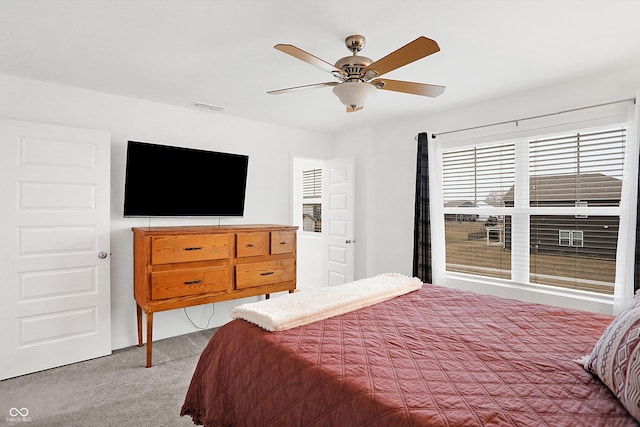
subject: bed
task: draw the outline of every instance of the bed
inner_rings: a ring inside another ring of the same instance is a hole
[[[573,359],[590,354],[614,317],[517,301],[425,284],[419,290],[343,314],[282,331],[270,332],[242,319],[233,320],[219,329],[203,352],[194,373],[181,413],[206,426],[470,426],[474,425],[563,426],[628,426],[639,425],[608,387]]]

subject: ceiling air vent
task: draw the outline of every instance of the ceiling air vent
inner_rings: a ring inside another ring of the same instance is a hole
[[[224,107],[209,104],[200,102],[195,102],[194,101],[193,106],[197,108],[220,112],[219,111],[224,111]]]

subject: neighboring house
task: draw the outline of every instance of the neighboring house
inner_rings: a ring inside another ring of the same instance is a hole
[[[303,217],[303,231],[314,232],[319,232],[321,229],[321,220],[317,219],[313,216],[309,214],[304,214]]]
[[[467,222],[472,221],[476,221],[478,218],[478,214],[445,214],[445,221]],[[475,202],[467,200],[455,200],[444,203],[445,208],[452,207],[477,207],[477,204]]]
[[[532,252],[552,254],[578,254],[582,256],[601,258],[615,258],[619,223],[619,217],[584,215],[532,215],[530,223],[530,246]],[[620,203],[622,183],[619,179],[599,173],[538,176],[532,176],[530,180],[530,207],[591,206],[616,206]],[[511,250],[511,216],[507,215],[505,219],[505,250]],[[514,206],[514,188],[512,187],[503,198],[505,207]]]
[[[322,217],[321,213],[322,205],[319,203],[304,203],[303,206],[303,231],[312,232],[322,232]]]

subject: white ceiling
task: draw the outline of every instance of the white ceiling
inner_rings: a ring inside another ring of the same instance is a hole
[[[365,2],[289,0],[0,0],[0,73],[193,108],[194,101],[225,107],[223,114],[318,131],[335,132],[351,127],[366,126],[409,115],[425,115],[581,76],[640,59],[640,0],[369,0]],[[361,55],[376,60],[423,34],[437,41],[442,51],[387,74],[387,78],[445,85],[446,93],[435,99],[380,90],[367,100],[364,111],[347,114],[329,87],[280,95],[267,95],[268,90],[333,80],[330,74],[273,49],[275,43],[290,43],[331,63],[350,54],[343,44],[345,36],[362,33],[368,41]]]

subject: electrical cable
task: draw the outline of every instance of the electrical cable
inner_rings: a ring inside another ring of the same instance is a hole
[[[210,322],[213,317],[215,313],[215,306],[212,302],[211,306],[212,308],[212,312],[207,321],[207,323],[205,327],[201,327],[195,324],[189,316],[187,312],[186,307],[183,307],[183,310],[189,322],[196,328],[202,330],[209,329]]]

